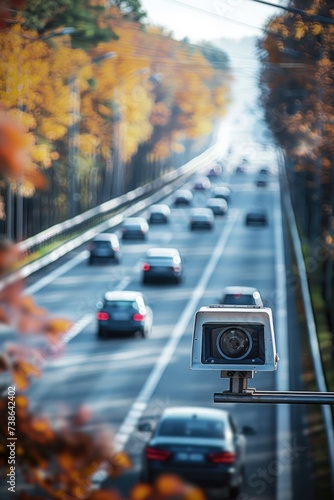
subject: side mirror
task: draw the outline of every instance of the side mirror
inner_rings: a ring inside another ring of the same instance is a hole
[[[141,432],[152,432],[153,428],[151,424],[152,423],[145,421],[147,422],[142,422],[137,425],[137,430]]]
[[[242,434],[250,436],[251,435],[256,435],[256,432],[252,427],[248,426],[244,426],[242,429]]]

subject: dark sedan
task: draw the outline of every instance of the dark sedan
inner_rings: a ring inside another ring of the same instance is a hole
[[[142,269],[142,279],[143,283],[169,281],[173,281],[179,283],[182,281],[183,273],[182,260],[179,251],[174,248],[152,248],[147,251]]]
[[[119,240],[116,234],[112,233],[101,233],[92,240],[89,245],[89,257],[88,262],[91,266],[95,261],[102,261],[111,260],[115,262],[115,263],[119,263],[121,258],[121,254]]]
[[[209,198],[207,201],[207,208],[211,209],[214,215],[224,215],[228,212],[228,207],[227,203],[225,199],[217,198]]]
[[[149,224],[166,224],[169,222],[171,215],[171,211],[168,205],[164,204],[154,204],[156,205],[152,205],[149,209],[149,213],[148,220]]]
[[[142,480],[151,483],[161,474],[176,474],[186,481],[210,489],[219,489],[228,487],[231,498],[235,498],[239,493],[243,481],[245,469],[245,451],[246,443],[245,436],[238,431],[236,424],[231,414],[224,410],[198,407],[174,407],[164,411],[151,438],[144,449],[142,465]],[[150,430],[144,426],[139,428],[143,430]]]
[[[268,218],[267,213],[265,210],[261,209],[252,209],[254,210],[248,212],[246,215],[245,220],[245,224],[248,226],[252,225],[259,226],[264,226],[268,225]]]
[[[146,337],[150,335],[152,327],[153,314],[151,309],[148,305],[145,298],[141,292],[135,291],[110,291],[105,294],[102,302],[98,305],[98,309],[96,316],[98,329],[97,334],[99,338],[118,335],[138,335],[141,337]]]
[[[191,230],[200,229],[207,229],[211,230],[214,226],[214,216],[213,211],[209,208],[195,208],[191,210],[189,226]]]
[[[141,217],[128,217],[123,223],[121,231],[122,233],[122,240],[131,239],[139,239],[146,240],[149,229],[148,223],[145,218]]]
[[[191,191],[187,189],[180,189],[175,192],[174,199],[174,204],[175,206],[186,205],[191,205],[193,200],[193,196]]]
[[[230,200],[231,195],[231,191],[230,187],[226,186],[216,186],[212,191],[212,197],[216,198],[220,198],[226,200],[226,202],[229,202]]]

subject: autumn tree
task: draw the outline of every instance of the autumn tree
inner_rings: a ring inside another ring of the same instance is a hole
[[[334,128],[333,124],[334,108],[333,82],[334,78],[334,17],[331,2],[324,0],[320,2],[296,2],[296,6],[305,13],[289,13],[273,18],[269,24],[267,34],[259,44],[261,58],[263,65],[261,76],[262,97],[269,126],[285,153],[292,198],[302,236],[307,240],[311,250],[321,241],[323,250],[327,255],[322,261],[321,272],[317,272],[317,279],[321,286],[326,299],[329,321],[334,332],[334,319],[332,311],[332,293],[333,285],[327,277],[332,276],[334,229],[333,218],[334,196],[334,173],[333,169],[334,149]]]
[[[175,154],[181,156],[194,142],[200,151],[226,108],[229,82],[225,55],[209,46],[199,49],[185,42],[178,42],[155,28],[145,28],[137,19],[141,10],[139,2],[120,2],[86,1],[85,3],[49,0],[39,9],[40,2],[27,3],[23,12],[12,11],[13,22],[0,33],[1,50],[6,56],[0,64],[0,96],[5,108],[16,120],[34,142],[33,155],[37,170],[43,173],[50,187],[46,194],[39,194],[31,183],[22,178],[17,186],[11,185],[14,195],[23,196],[28,232],[24,236],[31,235],[77,213],[84,211],[128,189],[149,181],[161,174],[160,165]],[[115,181],[119,176],[116,171],[122,172],[124,184],[115,190]],[[31,213],[43,213],[43,221],[38,221]]]

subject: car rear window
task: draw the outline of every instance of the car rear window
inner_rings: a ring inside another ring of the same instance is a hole
[[[170,419],[163,421],[158,431],[158,436],[175,437],[185,437],[208,438],[224,438],[224,422],[194,418],[188,420]]]
[[[111,242],[109,241],[94,241],[93,244],[95,247],[109,248],[111,246]]]
[[[121,310],[134,309],[138,310],[138,305],[136,301],[108,301],[106,300],[104,305],[113,310]]]
[[[153,256],[155,257],[148,257],[147,259],[150,264],[159,265],[173,265],[173,257],[157,256]]]
[[[230,294],[232,295],[226,295],[223,302],[228,305],[253,305],[256,303],[255,302],[254,298],[250,295],[234,294]]]

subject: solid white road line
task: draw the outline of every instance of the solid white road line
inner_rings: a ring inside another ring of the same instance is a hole
[[[66,263],[56,269],[34,284],[29,287],[25,290],[25,294],[28,295],[33,294],[39,291],[43,288],[48,285],[61,276],[79,264],[84,260],[88,258],[88,252],[86,249]]]

